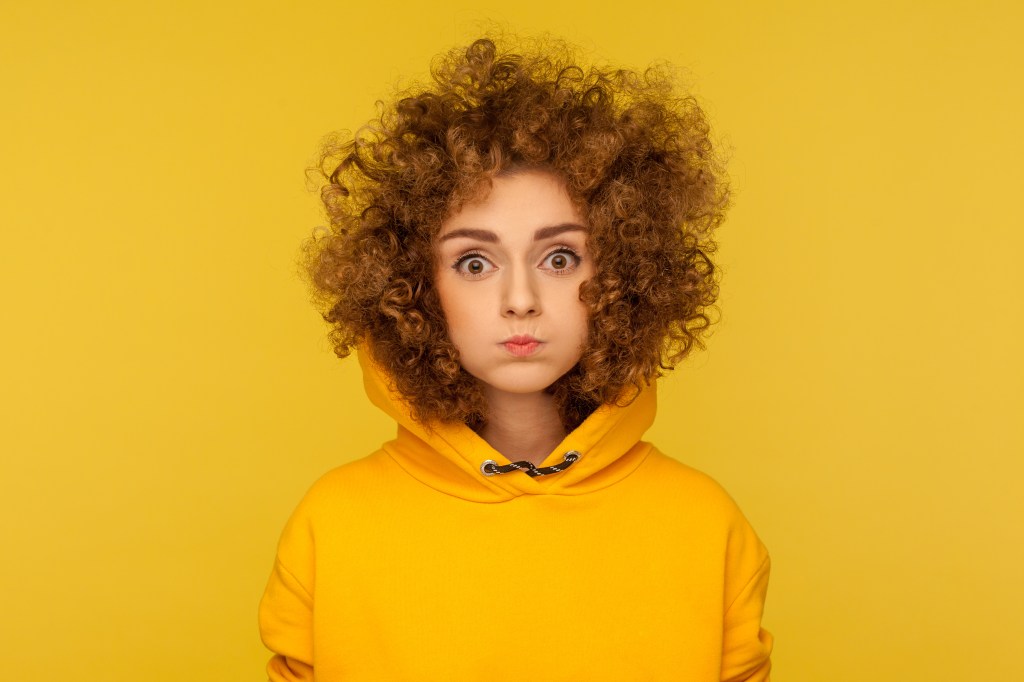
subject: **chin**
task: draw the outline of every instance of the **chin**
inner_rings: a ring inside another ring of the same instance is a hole
[[[532,371],[524,367],[514,367],[502,372],[491,372],[471,373],[484,384],[486,389],[513,394],[530,394],[544,392],[566,372],[553,372],[548,369],[544,371]]]

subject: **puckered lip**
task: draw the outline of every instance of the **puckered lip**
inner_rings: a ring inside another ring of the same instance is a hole
[[[527,344],[540,342],[539,340],[529,335],[514,335],[500,342],[503,344],[525,345]]]

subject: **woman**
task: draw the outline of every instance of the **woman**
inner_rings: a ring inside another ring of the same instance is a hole
[[[407,93],[351,141],[326,145],[323,196],[332,228],[307,244],[307,264],[339,357],[358,348],[369,398],[398,422],[398,435],[377,452],[327,473],[305,496],[282,533],[275,566],[259,609],[262,639],[274,653],[267,670],[274,680],[768,680],[772,637],[759,626],[770,568],[767,552],[732,500],[716,483],[640,440],[655,416],[655,379],[687,355],[709,323],[706,311],[716,298],[712,232],[723,216],[729,194],[702,113],[692,98],[676,98],[664,73],[579,68],[565,49],[549,46],[528,55],[503,52],[485,38],[435,64],[433,85]]]

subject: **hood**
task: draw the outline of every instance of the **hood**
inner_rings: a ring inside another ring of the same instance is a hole
[[[579,495],[602,489],[625,478],[640,465],[652,447],[640,439],[653,422],[656,410],[656,385],[653,381],[627,406],[602,405],[576,429],[567,435],[539,466],[544,467],[561,463],[566,452],[577,451],[581,456],[572,466],[563,471],[535,478],[519,471],[485,477],[480,466],[489,459],[501,466],[510,461],[464,424],[432,423],[426,425],[415,421],[405,400],[392,388],[387,376],[370,358],[368,352],[358,352],[367,394],[372,402],[398,423],[397,438],[381,446],[407,473],[426,485],[444,493],[474,502],[503,502],[522,495]]]

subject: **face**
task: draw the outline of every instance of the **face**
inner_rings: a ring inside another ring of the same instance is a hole
[[[559,178],[536,170],[494,178],[492,190],[481,200],[467,205],[443,223],[437,242],[438,265],[435,279],[451,340],[459,351],[463,369],[484,383],[487,392],[529,393],[542,391],[576,365],[587,337],[588,322],[586,308],[579,296],[580,285],[595,273],[586,245],[587,229]]]

